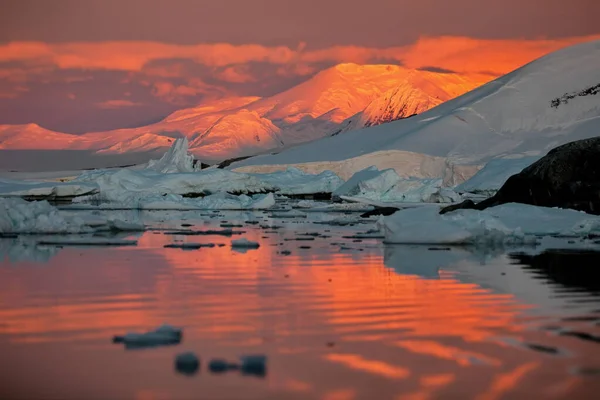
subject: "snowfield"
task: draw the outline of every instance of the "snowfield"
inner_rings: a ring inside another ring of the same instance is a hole
[[[463,183],[471,177],[488,162],[497,158],[518,157],[540,157],[556,146],[572,141],[596,136],[600,130],[600,95],[569,96],[557,106],[552,105],[566,94],[591,92],[587,89],[600,84],[600,40],[569,47],[543,57],[496,80],[414,117],[364,129],[344,133],[284,150],[276,154],[258,156],[232,164],[229,169],[241,172],[270,172],[284,169],[291,166],[314,174],[330,169],[344,179],[349,179],[353,174],[373,165],[381,170],[393,168],[399,176],[419,178],[441,178],[447,187]]]

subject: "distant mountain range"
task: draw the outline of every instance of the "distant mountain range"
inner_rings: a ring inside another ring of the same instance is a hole
[[[176,111],[159,122],[141,127],[76,135],[50,131],[35,124],[19,125],[0,125],[0,149],[77,149],[94,150],[100,153],[119,153],[154,150],[170,146],[174,139],[185,136],[189,141],[191,151],[200,159],[212,161],[264,153],[274,149],[278,150],[324,137],[409,117],[418,114],[469,91],[485,83],[479,78],[470,78],[456,74],[415,70],[393,65],[369,65],[341,64],[322,71],[310,79],[290,89],[267,98],[249,97],[237,97],[227,98]]]

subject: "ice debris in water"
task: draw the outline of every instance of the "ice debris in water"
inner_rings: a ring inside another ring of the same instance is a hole
[[[244,375],[252,375],[262,377],[266,376],[266,367],[267,357],[263,355],[248,355],[240,357],[240,364],[233,363],[222,359],[214,359],[209,362],[208,368],[213,373],[223,373],[232,370],[239,370]]]
[[[196,373],[200,367],[200,359],[192,352],[186,352],[177,355],[175,359],[175,367],[178,372],[187,375],[191,375]]]
[[[459,210],[442,215],[439,214],[439,208],[434,206],[401,210],[390,216],[379,219],[378,226],[384,234],[386,243],[412,244],[477,244],[481,245],[497,243],[510,244],[533,243],[537,237],[552,236],[577,237],[600,233],[600,217],[572,210],[541,207],[522,204],[510,203],[480,211],[474,210]]]
[[[262,377],[266,375],[266,356],[262,355],[248,355],[241,357],[241,370],[242,374],[249,375],[253,375]]]
[[[75,233],[88,232],[93,231],[79,218],[66,216],[60,213],[59,210],[51,205],[46,201],[28,202],[19,198],[0,198],[0,233]]]
[[[260,247],[260,244],[257,242],[250,241],[244,238],[239,239],[231,241],[231,246],[235,248],[255,249]]]
[[[143,333],[128,333],[122,336],[116,336],[112,339],[114,343],[123,343],[126,348],[140,348],[161,346],[179,344],[182,338],[182,329],[173,327],[172,325],[164,324],[154,330]]]
[[[239,365],[227,361],[222,359],[214,359],[209,362],[208,369],[213,373],[222,373],[226,372],[230,370],[234,370],[239,368]]]

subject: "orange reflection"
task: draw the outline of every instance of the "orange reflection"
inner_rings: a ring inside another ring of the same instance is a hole
[[[512,371],[505,374],[498,375],[494,381],[488,393],[486,393],[478,397],[478,400],[494,400],[499,398],[518,386],[527,374],[538,367],[539,363],[528,363],[519,366]]]
[[[481,362],[491,365],[499,366],[501,363],[498,359],[491,358],[485,355],[467,351],[449,346],[444,345],[438,342],[431,341],[417,340],[409,341],[405,340],[394,343],[398,346],[409,350],[416,353],[430,355],[441,358],[455,361],[458,365],[465,366],[472,365],[474,361]]]
[[[377,375],[392,379],[406,379],[410,374],[409,370],[405,368],[393,365],[377,360],[370,360],[362,357],[362,356],[354,354],[346,354],[332,353],[326,355],[324,358],[329,361],[339,363],[353,369],[368,372]]]
[[[296,233],[284,230],[268,235],[258,229],[246,228],[245,238],[261,242],[260,248],[242,253],[231,250],[229,237],[169,236],[147,232],[140,237],[138,247],[99,251],[64,249],[43,268],[25,264],[0,270],[0,295],[0,333],[14,343],[32,342],[89,341],[108,345],[111,335],[130,330],[146,330],[165,322],[184,327],[186,339],[199,342],[208,349],[215,347],[235,354],[249,349],[267,352],[278,363],[269,376],[273,381],[272,387],[285,392],[328,399],[363,398],[371,394],[373,380],[382,385],[381,392],[403,398],[423,399],[458,396],[467,384],[472,393],[485,393],[482,399],[502,397],[516,388],[528,387],[528,379],[543,369],[536,354],[500,346],[489,338],[516,333],[527,335],[518,318],[523,307],[512,296],[495,294],[474,284],[461,283],[449,274],[443,279],[428,279],[399,274],[384,266],[380,249],[372,249],[359,253],[341,253],[324,241],[309,242],[313,249],[301,251],[294,242],[284,242]],[[162,248],[175,240],[221,244],[225,246],[189,251]],[[586,382],[570,380],[555,390],[566,395],[580,390]],[[285,257],[277,253],[286,246],[292,249],[292,255]],[[555,365],[564,375],[566,360],[557,360]],[[153,398],[153,391],[139,392],[138,397]],[[353,381],[357,371],[364,373],[362,380]],[[400,379],[407,387],[397,388]]]

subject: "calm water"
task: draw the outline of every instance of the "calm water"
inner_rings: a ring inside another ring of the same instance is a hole
[[[244,252],[231,250],[229,237],[176,235],[160,230],[122,237],[139,239],[137,247],[111,247],[35,246],[35,238],[0,239],[0,398],[5,399],[345,399],[526,398],[594,398],[600,388],[600,286],[593,272],[600,258],[593,254],[547,253],[537,257],[510,257],[505,249],[477,250],[383,245],[379,239],[343,238],[369,230],[372,225],[334,226],[314,222],[349,216],[338,214],[312,214],[306,219],[270,218],[268,213],[170,213],[143,213],[144,221],[156,228],[202,229],[217,228],[224,222],[243,225],[243,237],[260,242],[261,248]],[[180,345],[130,351],[110,341],[115,334],[152,329],[165,322],[184,328],[184,340]],[[268,358],[268,373],[263,379],[231,372],[216,376],[205,369],[209,358],[236,359],[243,354],[265,354]],[[174,355],[190,350],[201,356],[202,368],[195,376],[181,375],[174,370]],[[195,250],[167,249],[163,245],[182,242],[216,243],[226,246]],[[313,233],[322,235],[311,240],[292,240]],[[266,228],[246,221],[283,227],[279,229]]]

